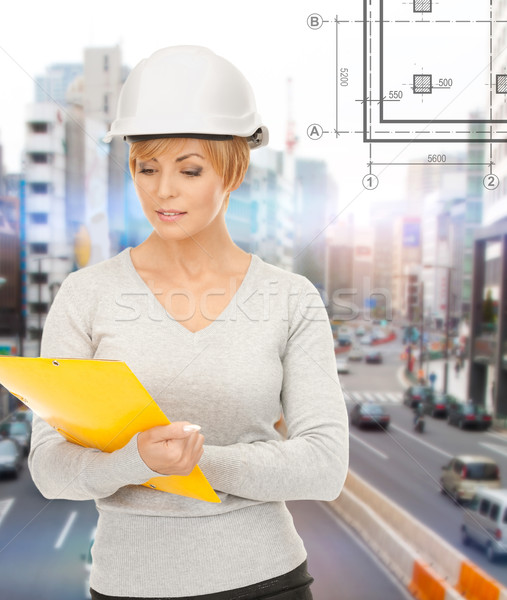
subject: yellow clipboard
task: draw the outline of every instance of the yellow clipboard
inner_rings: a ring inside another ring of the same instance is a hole
[[[126,364],[121,361],[75,359],[14,357],[0,357],[0,383],[69,441],[87,447],[96,448],[108,453],[124,447],[136,433],[154,426],[171,424],[169,420]],[[150,488],[219,504],[220,500],[197,464],[189,476],[166,476],[154,477],[142,485]]]

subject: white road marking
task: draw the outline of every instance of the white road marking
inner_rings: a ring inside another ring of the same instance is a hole
[[[402,400],[402,395],[398,392],[377,391],[365,390],[360,391],[350,390],[345,390],[345,396],[347,401],[356,403],[361,402],[369,402],[401,404]]]
[[[58,549],[62,547],[76,517],[77,517],[77,511],[72,511],[69,516],[60,534],[54,546],[54,549]]]
[[[452,458],[453,455],[421,439],[420,434],[416,436],[410,433],[398,426],[391,424],[390,427],[402,433],[424,445],[429,448],[439,453],[448,458]]]
[[[487,448],[502,455],[507,457],[507,447],[485,442],[479,442],[479,445]]]
[[[492,437],[496,439],[498,439],[507,443],[507,436],[504,434],[502,434],[494,432],[489,431],[488,433],[487,431],[487,435]]]
[[[7,514],[9,510],[13,504],[15,500],[15,498],[11,498],[4,500],[0,501],[0,525]]]
[[[380,457],[384,459],[388,459],[389,457],[385,454],[379,451],[375,448],[364,441],[363,440],[352,433],[349,432],[349,437],[357,441],[362,444],[371,451],[378,455]]]

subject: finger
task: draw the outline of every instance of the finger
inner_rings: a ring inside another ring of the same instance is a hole
[[[157,426],[149,429],[148,431],[152,442],[162,441],[174,439],[181,439],[189,437],[193,433],[200,430],[200,426],[189,422],[183,421],[185,422],[174,422],[169,425]]]
[[[203,444],[204,438],[205,437],[196,432],[192,433],[186,440],[180,442],[184,444],[183,448],[183,452],[190,456],[193,456]]]

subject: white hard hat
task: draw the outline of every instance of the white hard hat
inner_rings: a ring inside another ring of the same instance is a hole
[[[128,142],[165,137],[193,137],[207,139],[231,139],[233,135],[247,138],[250,148],[265,146],[269,138],[268,131],[257,112],[255,100],[251,86],[239,70],[229,62],[206,48],[199,46],[182,45],[161,49],[142,61],[131,71],[120,92],[116,119],[104,138],[104,142],[110,142],[114,136],[123,136]]]

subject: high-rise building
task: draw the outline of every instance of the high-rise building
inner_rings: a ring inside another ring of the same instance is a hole
[[[328,243],[329,231],[335,217],[329,216],[334,212],[331,207],[336,204],[337,191],[329,174],[327,165],[325,161],[299,158],[296,162],[295,174],[296,178],[296,191],[297,207],[295,213],[294,263],[295,271],[308,277],[319,289],[324,290],[326,283],[326,248]]]
[[[226,220],[231,237],[236,244],[246,251],[257,253],[267,261],[289,271],[293,270],[294,192],[292,182],[285,177],[284,162],[287,158],[282,152],[267,148],[252,153],[251,162],[242,185],[231,194],[226,214]]]
[[[29,339],[39,340],[44,320],[55,292],[55,287],[72,268],[72,254],[67,236],[65,217],[65,132],[64,115],[61,108],[53,102],[39,102],[27,107],[25,150],[25,190],[24,209],[26,272],[26,328]]]
[[[25,156],[25,197],[24,206],[26,269],[26,324],[29,339],[39,340],[47,312],[62,280],[75,266],[75,245],[80,244],[78,267],[101,261],[120,249],[124,230],[126,190],[129,181],[126,146],[122,140],[106,145],[101,141],[110,125],[126,70],[121,64],[120,48],[85,49],[83,65],[59,64],[48,67],[46,74],[36,79],[35,100],[27,109]],[[37,353],[35,346],[28,352]]]
[[[492,143],[491,147],[492,151],[492,172],[498,179],[498,185],[493,189],[483,189],[483,226],[474,232],[474,260],[472,286],[469,354],[470,364],[468,386],[468,397],[475,403],[484,405],[493,410],[496,416],[504,418],[507,416],[507,149],[505,143]],[[493,42],[492,55],[497,56],[503,49],[507,33],[507,6],[505,2],[493,3],[495,34],[492,38]],[[485,103],[492,114],[493,121],[507,122],[507,106],[504,93],[493,84],[492,90],[486,90]],[[504,73],[498,74],[505,78]]]

